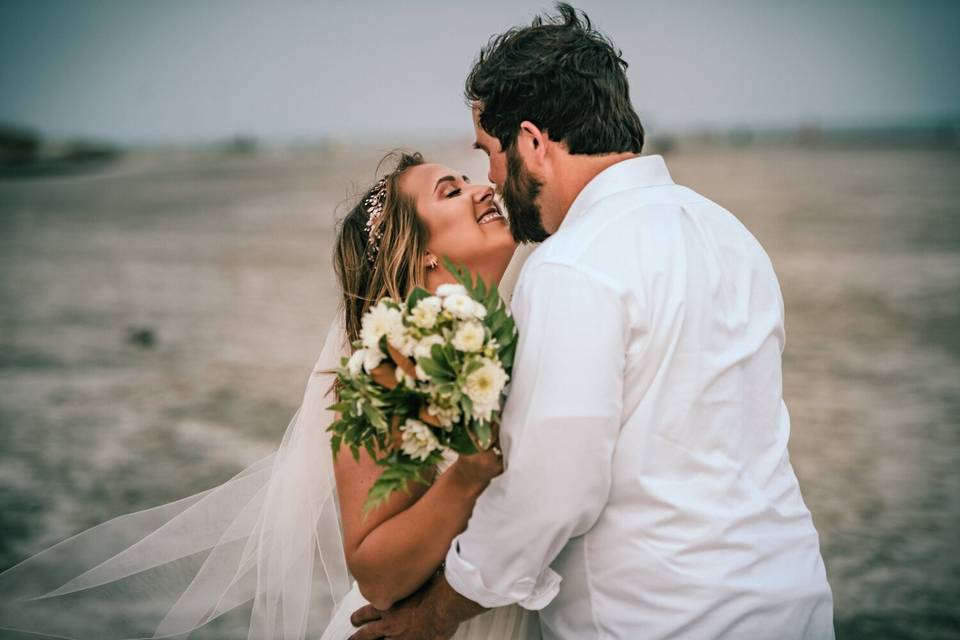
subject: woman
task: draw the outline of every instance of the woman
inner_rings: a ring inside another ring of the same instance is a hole
[[[326,429],[334,417],[326,408],[331,404],[332,370],[358,335],[361,317],[370,304],[386,294],[401,299],[416,285],[432,288],[453,280],[436,259],[445,255],[490,282],[499,281],[516,247],[490,187],[473,185],[465,177],[439,165],[426,164],[418,154],[401,156],[395,169],[368,191],[340,225],[334,261],[343,296],[344,312],[331,329],[299,407],[277,450],[218,487],[176,502],[113,519],[50,548],[0,574],[0,629],[4,637],[45,635],[66,638],[182,637],[203,626],[201,637],[298,638],[344,638],[354,631],[347,618],[352,610],[365,603],[362,593],[381,609],[416,591],[440,566],[451,540],[466,524],[476,496],[501,469],[499,460],[488,452],[455,460],[427,486],[417,486],[364,517],[360,507],[380,468],[368,457],[332,456]],[[457,638],[538,638],[536,617],[513,606],[488,612],[460,628]]]
[[[342,223],[335,252],[335,265],[344,299],[345,326],[350,342],[359,338],[361,318],[368,308],[383,296],[402,298],[416,285],[433,290],[455,279],[439,265],[438,256],[446,256],[489,283],[499,282],[517,246],[489,186],[472,184],[468,178],[443,166],[425,163],[418,154],[402,156],[395,170],[378,184]],[[500,460],[489,452],[459,458],[428,487],[416,484],[410,494],[395,493],[387,504],[364,517],[361,509],[367,493],[381,470],[364,451],[357,462],[348,454],[336,456],[335,467],[347,563],[362,593],[377,608],[384,609],[420,588],[441,565],[452,539],[465,527],[475,500],[491,478],[501,472]],[[458,638],[525,638],[538,636],[535,616],[515,607],[492,611],[469,622],[458,631]],[[348,637],[350,628],[346,615],[364,603],[355,592],[341,608],[336,620],[324,638]]]

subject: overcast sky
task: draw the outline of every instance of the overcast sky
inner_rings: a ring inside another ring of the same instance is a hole
[[[90,136],[125,142],[181,142],[210,140],[240,133],[281,140],[326,136],[363,137],[469,133],[469,116],[462,99],[463,80],[480,46],[494,33],[527,21],[550,2],[520,0],[375,2],[366,0],[238,2],[206,0],[0,0],[0,122],[29,126],[54,136]],[[876,125],[938,119],[960,115],[960,1],[816,0],[582,1],[577,4],[621,47],[628,62],[633,101],[651,133],[715,126]]]

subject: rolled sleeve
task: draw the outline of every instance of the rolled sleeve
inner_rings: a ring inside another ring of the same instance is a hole
[[[598,274],[565,264],[541,263],[524,272],[514,297],[513,310],[520,334],[510,393],[502,418],[501,435],[506,471],[494,480],[478,500],[466,530],[453,541],[446,560],[446,579],[455,590],[486,608],[516,603],[533,610],[544,608],[559,593],[561,577],[549,566],[571,538],[584,534],[595,523],[608,498],[611,480],[611,462],[621,423],[623,376],[627,334],[626,306],[621,293]]]
[[[461,556],[457,545],[452,545],[446,557],[446,578],[453,589],[464,595],[469,594],[470,599],[487,608],[501,607],[516,603],[529,610],[540,610],[549,604],[559,592],[561,577],[554,571],[548,568],[535,580],[528,578],[521,578],[516,581],[510,591],[505,593],[498,592],[484,583],[483,575],[479,569]]]

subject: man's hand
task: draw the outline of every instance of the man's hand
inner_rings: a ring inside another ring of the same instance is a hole
[[[378,640],[385,637],[394,640],[447,640],[454,635],[460,622],[480,613],[484,608],[465,598],[452,589],[441,574],[436,576],[419,591],[385,611],[381,611],[370,605],[357,610],[351,615],[351,624],[361,628],[348,640]]]

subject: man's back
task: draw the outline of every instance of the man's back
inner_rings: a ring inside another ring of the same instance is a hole
[[[654,156],[621,161],[600,173],[579,193],[557,232],[530,256],[519,279],[512,305],[521,335],[510,395],[504,411],[502,433],[507,469],[478,500],[470,525],[448,556],[448,579],[456,589],[488,607],[514,601],[541,610],[545,638],[692,638],[832,638],[832,600],[814,527],[787,456],[789,418],[782,400],[781,355],[784,340],[782,298],[770,261],[753,236],[729,213],[691,190],[673,184],[661,158]],[[490,539],[511,540],[497,547]]]
[[[528,269],[552,262],[588,270],[622,291],[629,327],[622,394],[622,427],[613,457],[609,499],[594,526],[582,536],[572,539],[552,565],[565,580],[558,597],[543,614],[545,627],[556,628],[558,637],[579,637],[571,630],[597,625],[612,637],[768,637],[776,628],[775,637],[828,637],[832,635],[832,601],[819,551],[818,538],[788,459],[789,417],[782,399],[783,304],[776,276],[762,247],[734,216],[691,190],[670,183],[660,157],[624,161],[601,174],[579,196],[557,234],[532,256]]]

